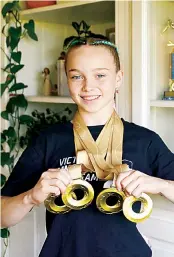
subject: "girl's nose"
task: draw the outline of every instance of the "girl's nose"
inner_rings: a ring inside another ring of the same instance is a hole
[[[95,86],[94,81],[91,79],[85,79],[84,81],[82,90],[85,91],[91,91]]]

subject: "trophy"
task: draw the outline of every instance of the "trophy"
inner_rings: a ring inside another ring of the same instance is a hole
[[[169,80],[169,87],[168,91],[164,91],[163,101],[164,100],[174,100],[174,48],[173,48],[172,52],[170,54],[170,62],[169,67],[170,67],[169,71],[170,69]],[[166,26],[165,27],[162,32],[162,34],[168,30],[169,29],[174,29],[174,23],[170,18],[167,22]],[[173,43],[170,39],[167,44],[168,47],[174,47],[174,42]]]

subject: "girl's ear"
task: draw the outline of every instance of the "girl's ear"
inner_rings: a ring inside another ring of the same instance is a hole
[[[118,90],[122,84],[123,80],[123,73],[121,70],[117,72],[116,77],[116,90]]]

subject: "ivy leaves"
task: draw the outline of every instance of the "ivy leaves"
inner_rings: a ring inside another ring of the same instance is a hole
[[[18,95],[10,98],[7,104],[6,109],[7,112],[13,114],[15,110],[15,106],[16,107],[24,108],[26,111],[28,104],[28,103],[24,95],[22,94],[20,95]]]
[[[33,20],[29,20],[29,21],[23,24],[20,19],[20,11],[19,1],[15,1],[11,2],[6,1],[1,11],[2,16],[4,19],[4,25],[1,31],[4,36],[5,40],[6,46],[5,50],[1,48],[7,59],[7,64],[2,70],[6,73],[5,80],[0,84],[1,98],[5,91],[8,95],[8,101],[5,109],[1,113],[1,117],[6,120],[9,124],[8,128],[3,130],[1,133],[1,167],[7,166],[10,174],[14,166],[14,163],[18,155],[20,148],[20,129],[21,125],[25,125],[31,123],[33,118],[29,115],[25,115],[21,112],[26,111],[28,104],[27,100],[24,95],[24,90],[28,86],[21,82],[22,81],[17,81],[17,73],[21,71],[24,67],[24,64],[21,63],[22,57],[22,52],[18,48],[20,42],[23,38],[27,36],[33,40],[38,41],[37,36],[35,32],[35,24]],[[11,235],[7,227],[3,229],[1,229],[1,237],[5,239]],[[1,173],[1,188],[5,185],[7,178]]]
[[[14,2],[9,2],[4,5],[1,12],[3,17],[4,18],[5,18],[7,14],[11,12],[11,11],[15,9],[15,10],[19,10],[20,9],[19,5],[19,1],[12,1]]]
[[[38,41],[38,38],[35,32],[35,25],[33,20],[29,20],[29,22],[24,24],[24,28],[26,29],[28,36],[32,39],[36,41]]]
[[[21,26],[20,26],[16,28],[14,27],[10,27],[8,30],[8,35],[6,39],[6,43],[8,49],[9,46],[12,52],[18,45],[20,40],[20,39],[22,31],[22,30]]]
[[[30,38],[36,41],[38,41],[37,34],[36,36],[35,29],[35,25],[33,20],[32,19],[30,20],[22,26],[22,24],[20,20],[19,13],[20,8],[19,1],[15,1],[11,2],[7,2],[3,7],[1,11],[1,13],[6,22],[2,29],[2,33],[6,36],[6,45],[8,49],[8,46],[11,50],[12,51],[17,47],[21,38],[22,37],[27,34]],[[14,18],[17,26],[10,26],[6,33],[6,28],[12,18]]]
[[[23,89],[27,88],[29,86],[27,86],[22,83],[15,83],[17,84],[13,84],[9,90],[9,92],[11,92]]]
[[[1,238],[8,238],[10,235],[10,233],[8,229],[6,228],[2,229],[1,230]]]
[[[22,55],[21,51],[16,51],[18,52],[12,52],[11,55],[12,60],[19,64],[20,64],[21,60],[21,55]]]
[[[1,176],[1,180],[0,178],[1,184],[1,188],[5,185],[6,181],[6,176],[2,174],[0,174]]]
[[[28,115],[24,115],[23,112],[27,109],[28,105],[27,100],[24,95],[24,89],[29,87],[20,81],[17,81],[17,73],[21,71],[24,67],[24,64],[21,63],[22,57],[22,52],[18,48],[20,42],[24,37],[28,37],[32,39],[32,40],[39,41],[35,32],[35,24],[32,19],[24,23],[21,22],[19,9],[20,11],[19,1],[15,1],[11,2],[6,2],[3,7],[1,11],[2,15],[5,24],[2,29],[2,33],[6,38],[5,42],[7,51],[2,49],[7,59],[7,65],[2,69],[6,74],[5,80],[0,84],[1,98],[5,92],[8,94],[8,101],[5,109],[1,113],[1,117],[9,122],[9,127],[3,130],[1,134],[1,167],[7,165],[9,169],[9,172],[11,172],[14,165],[14,162],[18,154],[20,147],[19,143],[20,139],[20,129],[21,125],[25,125],[32,121],[32,117]],[[3,184],[7,181],[1,174],[2,184]]]
[[[19,14],[20,7],[19,5],[19,1],[14,1],[12,2],[6,2],[2,9],[1,13],[5,21],[5,24],[2,29],[2,32],[6,38],[6,46],[9,50],[8,49],[9,54],[6,54],[4,50],[2,49],[6,56],[9,62],[2,70],[7,73],[5,82],[0,84],[1,98],[3,95],[7,88],[9,93],[20,94],[16,91],[22,90],[22,95],[24,90],[27,86],[21,82],[17,83],[16,80],[16,74],[24,68],[24,64],[21,64],[22,53],[18,49],[18,45],[21,39],[25,36],[29,36],[32,40],[39,41],[35,32],[35,24],[32,19],[22,25]],[[15,99],[10,99],[7,105],[11,113],[13,113],[14,107],[13,109],[14,104],[17,105]],[[19,105],[25,108],[25,103],[21,96],[19,96],[19,101],[20,99]],[[6,111],[2,113],[1,117],[3,117],[7,120],[8,116]],[[6,27],[8,28],[6,31]]]

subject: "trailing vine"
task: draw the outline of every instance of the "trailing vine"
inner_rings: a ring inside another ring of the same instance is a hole
[[[4,38],[5,45],[4,49],[1,45],[1,49],[5,57],[6,61],[6,65],[2,69],[5,75],[5,81],[1,85],[1,97],[5,94],[8,100],[4,110],[0,113],[2,118],[7,121],[8,127],[1,132],[1,166],[7,168],[9,174],[8,175],[12,172],[15,162],[19,155],[20,147],[20,141],[21,125],[26,125],[32,122],[33,118],[29,115],[25,115],[24,112],[26,111],[28,104],[27,100],[24,94],[24,89],[29,87],[17,79],[17,73],[23,69],[25,65],[21,63],[22,57],[22,53],[19,49],[19,45],[20,41],[26,37],[33,39],[31,40],[39,41],[35,32],[35,24],[33,20],[23,23],[20,18],[20,8],[19,1],[14,1],[5,3],[1,11],[4,22],[2,29],[2,34]],[[8,238],[10,234],[8,228],[3,228],[5,229],[1,229],[1,236],[4,240],[5,249],[3,255],[5,256],[8,244]],[[7,178],[4,174],[1,174],[1,188],[6,184]]]

